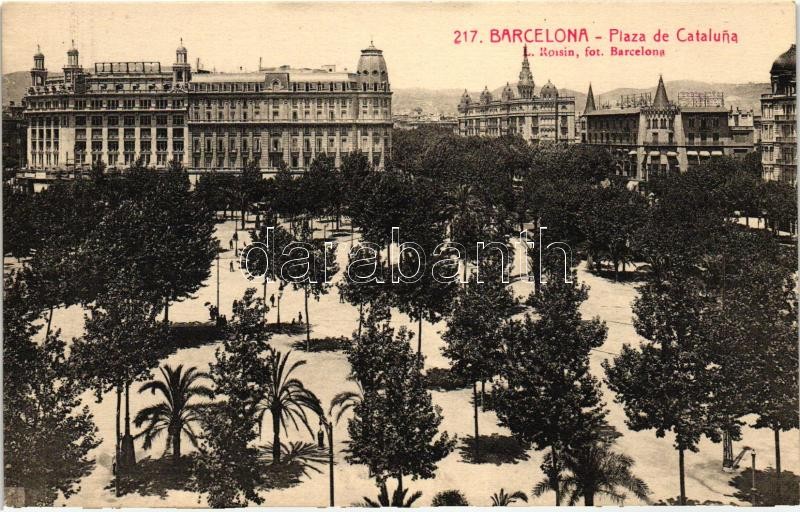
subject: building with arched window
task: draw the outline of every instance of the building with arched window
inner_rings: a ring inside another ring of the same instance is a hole
[[[549,80],[536,94],[535,84],[528,59],[527,46],[523,50],[523,61],[516,86],[512,86],[508,82],[503,89],[499,98],[495,99],[487,86],[475,102],[465,89],[458,106],[458,133],[467,136],[491,136],[518,135],[530,142],[546,141],[571,143],[576,141],[575,97],[562,94]]]
[[[265,171],[286,167],[293,170],[305,170],[318,154],[329,154],[339,164],[342,155],[352,151],[363,151],[374,165],[382,168],[391,148],[391,93],[387,66],[382,52],[372,44],[361,52],[355,71],[338,71],[331,65],[314,68],[275,67],[237,73],[210,72],[192,67],[182,41],[176,52],[176,62],[168,68],[157,62],[98,62],[89,71],[80,66],[78,50],[73,46],[67,54],[67,64],[59,76],[49,76],[41,50],[35,54],[30,86],[24,99],[28,131],[28,174],[62,173],[73,169],[82,169],[101,161],[111,168],[126,168],[141,158],[146,165],[163,168],[174,159],[194,174],[216,170],[238,171],[252,162]]]
[[[796,184],[796,149],[797,145],[796,130],[796,45],[792,44],[790,48],[773,62],[770,72],[772,92],[761,96],[761,142],[763,175],[765,180],[781,180],[792,184]]]

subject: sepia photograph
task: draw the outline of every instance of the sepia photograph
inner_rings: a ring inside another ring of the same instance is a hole
[[[800,433],[796,73],[797,7],[792,0],[640,1],[127,1],[4,2],[0,7],[2,60],[2,506],[81,509],[639,506],[787,507],[800,505]]]

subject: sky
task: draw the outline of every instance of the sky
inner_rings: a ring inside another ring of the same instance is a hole
[[[29,70],[38,43],[50,70],[60,70],[66,60],[66,53],[73,38],[85,68],[99,61],[158,61],[171,66],[181,37],[193,66],[198,56],[205,68],[221,71],[256,70],[261,57],[265,66],[291,65],[304,68],[336,63],[338,69],[354,69],[361,49],[373,43],[385,53],[392,88],[464,89],[479,90],[488,85],[490,89],[518,79],[523,43],[490,43],[490,29],[585,28],[591,41],[568,44],[580,57],[540,57],[539,47],[564,48],[562,44],[531,43],[531,68],[538,87],[549,79],[559,87],[585,91],[590,81],[596,93],[620,87],[653,87],[662,73],[665,80],[693,80],[722,83],[767,82],[772,61],[795,41],[795,7],[791,1],[746,3],[716,1],[712,3],[598,2],[545,3],[541,2],[470,3],[365,3],[214,3],[210,2],[130,3],[5,3],[2,12],[2,72]],[[735,32],[739,43],[654,43],[652,37],[659,28],[673,37],[680,28]],[[665,57],[610,57],[609,30],[644,34],[648,41],[617,46],[629,48],[664,48]],[[455,31],[478,30],[475,42],[454,44]],[[586,59],[584,52],[588,45],[602,50],[606,55]]]

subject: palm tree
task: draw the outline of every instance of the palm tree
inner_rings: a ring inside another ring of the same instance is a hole
[[[376,500],[364,497],[364,506],[372,508],[387,507],[410,508],[414,502],[422,496],[422,491],[417,491],[407,498],[409,499],[404,499],[409,489],[403,489],[399,487],[394,491],[390,500],[386,483],[383,481],[380,485],[380,493]]]
[[[199,371],[194,366],[184,372],[182,364],[173,369],[169,364],[160,368],[163,379],[149,381],[140,387],[139,394],[149,390],[153,394],[160,392],[165,399],[158,403],[140,410],[133,421],[137,428],[147,423],[145,429],[135,436],[144,438],[143,449],[148,450],[154,440],[166,431],[167,435],[165,454],[171,447],[174,461],[179,461],[181,453],[181,437],[185,434],[193,446],[197,447],[197,436],[192,425],[199,420],[198,410],[206,404],[189,403],[191,399],[198,396],[208,398],[212,397],[212,390],[207,386],[197,382],[202,379],[211,379],[208,373]]]
[[[256,410],[259,426],[261,425],[267,412],[271,413],[273,426],[272,459],[274,463],[280,463],[281,452],[280,431],[281,426],[287,432],[287,421],[291,421],[297,430],[299,420],[308,430],[313,437],[313,432],[309,423],[306,410],[322,414],[320,403],[314,393],[307,389],[300,380],[291,377],[292,373],[298,368],[306,364],[305,360],[297,361],[287,368],[287,363],[291,351],[283,355],[279,351],[271,350],[268,360],[269,373],[266,384],[266,391]]]
[[[358,391],[347,391],[341,392],[335,395],[331,402],[329,413],[332,414],[334,409],[338,409],[334,419],[338,423],[345,412],[357,406],[363,399],[363,389],[360,383],[356,379],[351,376],[347,380],[355,381],[358,386]]]
[[[521,491],[517,491],[511,494],[506,494],[502,487],[499,493],[496,493],[491,496],[492,502],[492,506],[509,506],[519,500],[521,500],[527,503],[528,499],[527,495]]]
[[[649,488],[644,481],[632,474],[631,470],[634,462],[629,456],[611,451],[611,444],[607,442],[594,442],[585,447],[563,454],[560,462],[563,470],[568,473],[561,477],[562,489],[562,494],[569,497],[569,504],[574,506],[582,495],[586,506],[593,506],[595,494],[607,495],[615,503],[622,505],[626,497],[618,488],[627,489],[640,499],[645,500],[650,492]]]

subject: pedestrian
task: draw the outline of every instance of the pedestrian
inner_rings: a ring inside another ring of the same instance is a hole
[[[303,319],[302,312],[298,312],[298,323],[302,324],[303,323]]]
[[[232,272],[234,272],[234,265],[233,261],[230,261],[229,267],[229,271]]]
[[[341,289],[339,289],[339,301],[340,303],[344,303],[344,297],[343,290]]]
[[[233,250],[233,241],[231,238],[229,241],[229,250]]]
[[[275,305],[275,297],[274,292],[270,297],[270,302],[272,307],[276,306]]]

